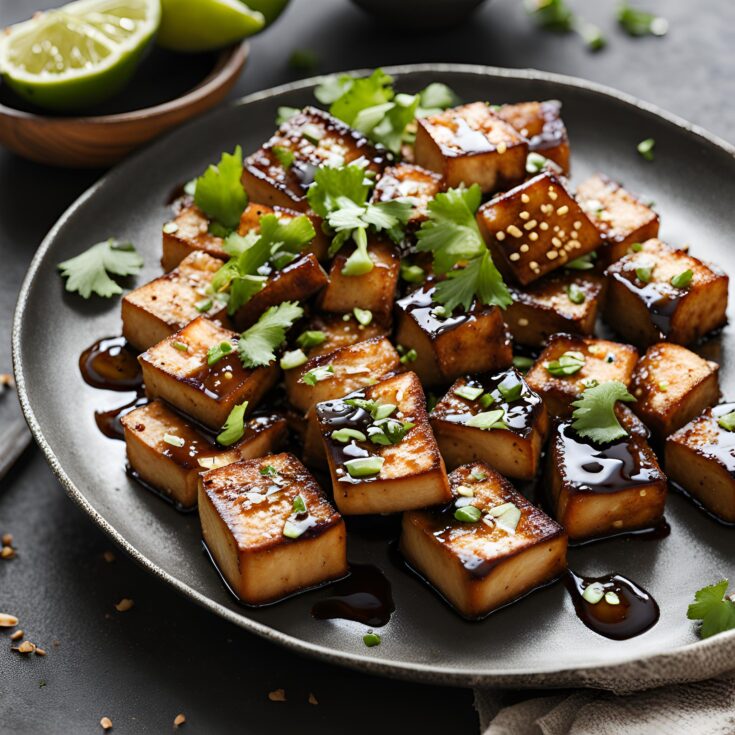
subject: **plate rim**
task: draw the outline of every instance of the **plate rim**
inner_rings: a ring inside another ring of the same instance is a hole
[[[165,147],[169,136],[233,108],[314,86],[326,75],[318,75],[251,93],[181,126],[112,168],[80,195],[62,214],[41,242],[25,274],[13,315],[12,328],[12,359],[17,390],[22,410],[35,441],[54,474],[69,496],[91,519],[104,532],[140,565],[191,600],[237,626],[299,654],[303,654],[360,671],[403,679],[456,686],[501,685],[520,687],[560,686],[570,684],[596,686],[594,681],[584,682],[592,675],[602,672],[613,682],[616,672],[631,665],[652,667],[727,646],[735,651],[735,630],[662,652],[655,652],[643,656],[627,655],[604,662],[560,667],[554,666],[512,669],[488,667],[481,672],[463,667],[395,661],[373,654],[341,651],[300,639],[242,615],[203,594],[160,567],[136,548],[95,509],[67,474],[50,446],[35,415],[26,386],[21,343],[23,317],[31,288],[50,249],[62,228],[98,190],[125,173],[125,169],[140,158],[151,155],[158,146]],[[477,76],[547,82],[592,92],[613,99],[657,117],[699,138],[735,158],[735,145],[701,127],[646,101],[603,84],[568,75],[531,69],[511,69],[493,66],[455,63],[420,63],[384,67],[385,72],[398,76],[425,72],[473,74]],[[357,69],[338,73],[367,74],[371,69]],[[651,671],[650,686],[660,685]]]

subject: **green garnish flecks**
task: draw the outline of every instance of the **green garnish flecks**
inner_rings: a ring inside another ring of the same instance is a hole
[[[477,507],[470,505],[465,505],[456,509],[454,513],[454,518],[459,521],[467,523],[474,523],[480,520],[482,513]]]
[[[207,352],[207,364],[211,367],[225,356],[233,351],[233,344],[229,341],[224,341],[209,348]]]
[[[230,446],[240,440],[244,434],[244,418],[248,405],[248,401],[245,401],[240,404],[234,406],[225,422],[225,423],[217,437],[217,442],[223,446]]]
[[[196,186],[194,196],[194,202],[207,216],[211,220],[229,230],[235,230],[240,222],[240,218],[248,203],[248,197],[242,184],[243,162],[241,146],[237,146],[233,154],[223,153],[219,163],[210,165],[204,173],[196,179]]]
[[[692,280],[693,276],[693,272],[691,269],[687,269],[682,272],[672,277],[670,282],[672,286],[682,289],[686,289],[690,284]]]
[[[650,161],[654,161],[654,154],[655,140],[652,138],[648,138],[638,143],[637,147],[637,151],[645,160]]]
[[[735,603],[726,594],[728,586],[728,580],[724,579],[713,585],[704,587],[695,593],[695,602],[689,605],[686,616],[691,620],[701,620],[700,637],[705,638],[735,628]]]
[[[244,367],[250,369],[270,364],[275,358],[275,351],[285,340],[287,330],[299,319],[303,316],[303,309],[295,302],[284,302],[276,306],[272,306],[263,313],[257,322],[240,335],[237,346],[238,355]]]
[[[625,385],[618,381],[609,381],[584,390],[581,397],[571,404],[574,408],[572,427],[579,435],[600,444],[608,443],[627,436],[627,432],[620,423],[615,413],[615,406],[618,401],[632,402],[636,400],[628,391]]]
[[[379,474],[385,461],[381,456],[372,456],[368,457],[362,457],[349,460],[343,464],[350,476],[357,479],[374,476]]]
[[[506,429],[507,426],[503,420],[505,413],[503,409],[490,410],[492,411],[481,412],[472,416],[465,421],[465,425],[471,427],[484,430],[501,429]]]
[[[325,366],[320,366],[312,369],[302,375],[298,381],[313,387],[319,382],[326,380],[332,377],[334,373],[334,369],[332,365]]]
[[[481,386],[462,385],[454,390],[454,393],[459,396],[468,400],[473,401],[480,397],[484,390]]]
[[[379,645],[381,642],[381,637],[377,634],[371,631],[370,631],[363,636],[363,640],[364,644],[368,647],[373,647]]]
[[[573,375],[580,371],[585,364],[586,359],[583,353],[576,351],[567,351],[561,355],[558,359],[548,362],[545,367],[550,374],[556,377],[565,377]]]
[[[309,349],[312,347],[318,346],[324,343],[327,338],[325,332],[318,330],[306,330],[297,338],[296,343],[301,349]]]
[[[719,417],[717,421],[718,425],[723,429],[729,431],[735,431],[735,411],[732,411]]]

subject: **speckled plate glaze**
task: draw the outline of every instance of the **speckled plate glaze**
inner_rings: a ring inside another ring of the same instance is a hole
[[[718,525],[681,496],[671,494],[667,511],[672,535],[660,541],[612,540],[571,551],[570,564],[579,574],[598,575],[616,571],[631,578],[655,595],[663,611],[659,623],[639,637],[617,643],[594,634],[580,623],[562,584],[546,588],[476,624],[463,621],[418,580],[392,566],[385,537],[355,533],[348,544],[351,561],[379,565],[391,580],[397,610],[382,633],[382,645],[368,650],[361,641],[365,627],[351,622],[314,620],[309,610],[323,592],[310,592],[265,609],[247,610],[231,599],[201,548],[197,515],[183,515],[125,476],[124,444],[101,436],[94,423],[93,410],[121,404],[124,396],[102,393],[82,383],[76,358],[94,339],[120,333],[119,300],[86,302],[64,292],[55,264],[112,235],[134,241],[147,263],[136,284],[160,274],[161,225],[167,217],[166,201],[173,187],[193,177],[236,143],[251,152],[271,134],[278,105],[300,106],[312,102],[315,80],[306,80],[250,96],[186,126],[114,169],[81,197],[59,220],[39,249],[23,284],[15,317],[13,344],[17,383],[26,418],[49,463],[68,493],[106,533],[152,573],[216,614],[292,650],[372,672],[445,683],[528,686],[609,683],[635,666],[655,680],[659,673],[709,649],[715,658],[735,652],[735,632],[702,642],[684,613],[695,589],[726,576],[735,580],[734,529]],[[423,65],[392,68],[402,90],[414,91],[433,81],[447,82],[465,100],[511,101],[560,98],[571,141],[574,181],[599,170],[654,200],[662,218],[662,238],[673,243],[690,243],[695,256],[713,260],[735,274],[735,250],[732,246],[733,204],[735,200],[735,148],[696,127],[635,99],[584,81],[532,71],[451,65]],[[703,354],[722,363],[723,394],[735,398],[735,363],[729,329],[699,348]],[[636,143],[649,136],[656,139],[656,159],[650,164],[636,154]]]

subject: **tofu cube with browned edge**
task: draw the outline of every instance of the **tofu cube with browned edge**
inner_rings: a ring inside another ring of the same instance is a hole
[[[327,454],[335,502],[341,513],[351,515],[398,512],[448,502],[451,497],[445,466],[429,424],[422,387],[416,373],[408,372],[387,379],[338,399],[322,402],[316,405],[315,410]]]
[[[265,394],[278,380],[280,369],[275,361],[266,366],[250,369],[244,368],[237,352],[238,334],[225,329],[203,317],[199,317],[181,330],[139,355],[146,392],[150,398],[162,398],[182,412],[192,417],[212,430],[220,430],[234,407],[247,400],[250,413]],[[227,353],[209,365],[208,350],[227,344]]]
[[[367,160],[367,171],[377,174],[382,170],[383,160],[381,155],[366,138],[326,112],[313,107],[307,107],[281,125],[274,135],[261,148],[246,159],[243,174],[243,186],[252,200],[273,206],[277,205],[304,212],[310,208],[305,194],[314,179],[315,171],[322,165],[339,167],[362,158]],[[284,150],[293,159],[289,166],[284,165]]]
[[[515,343],[533,347],[542,347],[552,335],[561,332],[588,336],[593,334],[598,313],[603,303],[605,280],[600,276],[587,273],[568,272],[552,274],[524,288],[508,287],[514,302],[505,310],[505,321]]]
[[[735,523],[735,403],[724,403],[707,409],[699,416],[667,438],[665,448],[665,467],[669,480],[682,488],[708,511],[727,523]]]
[[[542,399],[531,390],[519,372],[513,368],[491,375],[459,378],[437,403],[430,415],[430,423],[448,470],[475,461],[485,462],[505,476],[520,479],[532,479],[537,473],[542,448],[548,433],[548,414]]]
[[[344,522],[306,468],[292,454],[284,453],[239,462],[203,473],[199,484],[198,505],[203,539],[211,557],[232,592],[245,604],[257,606],[267,604],[345,576],[348,571],[346,555],[346,532]]]
[[[419,166],[441,173],[449,187],[478,184],[486,194],[520,183],[524,179],[528,143],[513,127],[495,114],[486,103],[476,102],[445,110],[437,114],[418,119],[415,146],[415,161]]]
[[[571,415],[571,403],[578,399],[587,386],[617,380],[628,387],[638,358],[637,350],[632,346],[606,340],[589,338],[566,334],[552,335],[544,350],[526,375],[526,381],[532,390],[541,395],[551,415],[564,418]]]
[[[564,174],[568,174],[570,167],[570,155],[568,135],[561,114],[561,102],[557,100],[532,101],[501,105],[496,114],[511,125],[528,141],[529,151],[538,153],[557,164]]]
[[[360,323],[353,314],[334,314],[322,312],[313,314],[304,324],[301,331],[292,343],[292,347],[302,349],[306,356],[310,358],[377,337],[385,336],[388,331],[385,325],[373,319],[367,324]]]
[[[579,435],[572,426],[573,421],[563,421],[554,428],[547,458],[546,484],[556,520],[565,528],[571,540],[582,541],[637,530],[655,527],[662,520],[667,492],[667,479],[658,464],[655,454],[647,442],[648,431],[627,406],[618,406],[615,411],[628,436],[607,444],[597,444]]]
[[[718,365],[714,362],[706,360],[682,346],[669,343],[659,343],[650,347],[635,367],[629,390],[637,400],[630,406],[658,439],[663,439],[697,416],[707,407],[715,404],[719,398]]]
[[[477,462],[459,467],[450,475],[452,502],[440,507],[409,511],[403,514],[400,550],[411,566],[433,586],[462,616],[471,619],[480,618],[555,580],[566,571],[567,537],[563,528],[514,489],[508,481],[486,464]]]
[[[209,292],[213,276],[222,265],[222,261],[203,252],[195,252],[185,258],[174,270],[143,285],[126,294],[122,300],[122,334],[131,345],[141,351],[146,350],[180,329],[197,317],[204,315],[210,319],[219,321],[225,326],[230,326],[225,303],[212,296]]]
[[[239,460],[262,456],[278,449],[286,438],[286,421],[277,414],[252,417],[246,421],[243,437],[229,448],[222,448],[158,399],[126,413],[120,420],[123,426],[128,461],[136,479],[172,501],[181,510],[191,509],[196,505],[198,481],[201,472],[226,465]]]
[[[693,257],[683,250],[677,250],[656,239],[651,239],[608,267],[605,274],[609,284],[603,318],[624,338],[639,347],[646,347],[662,340],[687,345],[727,323],[728,276],[718,268]]]
[[[576,190],[577,200],[599,231],[603,244],[598,253],[602,263],[606,266],[627,254],[632,245],[657,237],[659,229],[659,217],[651,208],[621,186],[604,175],[596,174],[579,185]]]
[[[406,364],[417,373],[425,386],[432,387],[450,383],[461,375],[495,371],[509,367],[512,361],[512,348],[501,308],[474,303],[469,311],[457,310],[447,317],[445,308],[433,300],[435,285],[428,283],[396,302],[396,341],[412,356],[411,350],[415,350],[415,359]]]
[[[521,285],[526,285],[578,258],[595,250],[600,245],[600,234],[559,177],[547,172],[539,175],[483,204],[477,212],[477,220],[484,238],[491,250],[498,268]]]

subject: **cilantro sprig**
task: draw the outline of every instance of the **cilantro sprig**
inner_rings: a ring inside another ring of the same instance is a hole
[[[586,388],[578,400],[572,403],[574,407],[572,428],[581,436],[601,444],[612,442],[627,436],[627,432],[620,423],[614,410],[617,401],[631,402],[636,400],[627,390],[624,384],[619,381],[610,381]]]
[[[730,598],[725,596],[728,586],[728,580],[724,579],[713,585],[704,587],[695,593],[695,602],[689,605],[687,612],[687,617],[692,620],[701,620],[700,637],[706,638],[735,628],[735,603]]]
[[[223,153],[219,163],[210,165],[203,174],[196,179],[194,202],[213,222],[215,234],[222,235],[237,228],[241,215],[248,203],[248,197],[242,185],[243,161],[241,146],[237,146],[233,154]]]
[[[238,354],[242,363],[245,368],[254,368],[270,364],[275,358],[275,351],[285,340],[287,330],[299,319],[303,316],[303,309],[295,302],[284,302],[266,310],[257,322],[240,335],[237,346]]]
[[[130,242],[118,242],[114,237],[94,245],[79,255],[58,264],[62,277],[67,279],[65,291],[78,293],[87,300],[93,293],[105,299],[122,293],[122,288],[109,275],[125,276],[138,274],[143,266],[143,260]]]

